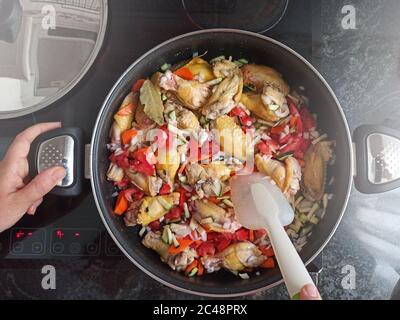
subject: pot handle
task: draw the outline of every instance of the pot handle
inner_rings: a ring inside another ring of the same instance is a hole
[[[46,169],[56,166],[63,166],[67,172],[66,177],[49,193],[60,196],[76,196],[80,194],[82,190],[84,156],[83,131],[81,128],[68,127],[56,129],[45,133],[36,138],[31,145],[30,152],[28,158],[29,163],[30,175],[34,176]]]
[[[367,194],[375,194],[389,191],[400,187],[400,132],[390,128],[378,125],[363,125],[355,129],[353,136],[355,148],[355,157],[354,162],[355,166],[355,175],[354,179],[356,188],[361,192]]]

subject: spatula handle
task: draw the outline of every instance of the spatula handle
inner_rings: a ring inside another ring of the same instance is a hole
[[[302,288],[307,284],[314,284],[304,264],[286,232],[279,221],[278,217],[272,216],[269,220],[268,227],[269,237],[274,250],[275,256],[279,266],[289,294],[292,299],[299,299],[299,295]]]

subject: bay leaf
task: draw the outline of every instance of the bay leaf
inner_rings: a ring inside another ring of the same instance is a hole
[[[162,102],[160,93],[151,81],[147,79],[143,84],[140,90],[140,100],[144,107],[144,111],[147,116],[154,121],[159,125],[164,125],[164,119],[163,115],[164,107]]]

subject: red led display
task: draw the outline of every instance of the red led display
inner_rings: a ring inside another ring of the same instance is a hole
[[[56,229],[55,235],[56,233],[56,237],[59,237],[57,238],[62,239],[64,236],[64,232],[63,234],[62,230],[58,229],[57,231]]]
[[[74,237],[79,238],[80,237],[80,233],[79,232],[75,232],[74,235]]]
[[[16,232],[16,238],[18,239],[22,238],[25,234],[25,232],[21,230],[20,230]]]

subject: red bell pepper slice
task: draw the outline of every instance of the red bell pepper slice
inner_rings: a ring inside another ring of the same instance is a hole
[[[198,252],[199,256],[213,256],[215,253],[216,249],[212,241],[206,241],[208,242],[203,242],[197,249],[197,254]]]
[[[292,136],[286,146],[280,149],[280,153],[282,154],[290,152],[294,152],[297,150],[301,150],[302,147],[305,139],[298,135],[299,136]]]
[[[304,131],[309,131],[314,128],[316,128],[316,122],[314,118],[306,107],[305,107],[301,109],[300,114],[303,124]]]
[[[235,232],[236,238],[239,241],[244,241],[248,240],[248,236],[249,236],[248,232],[249,231],[244,228],[242,228],[240,229]]]
[[[152,231],[155,231],[160,230],[160,221],[158,220],[156,220],[152,222],[148,225]]]
[[[168,221],[180,219],[183,213],[183,210],[179,207],[173,207],[165,216],[164,215],[165,219],[170,220]]]
[[[133,153],[133,159],[130,163],[130,167],[134,170],[145,174],[148,176],[150,176],[154,175],[155,171],[155,169],[154,165],[149,163],[147,159],[147,156],[149,148],[141,148]]]
[[[168,184],[163,184],[159,191],[160,196],[161,195],[165,195],[171,192],[171,186]]]
[[[139,91],[140,91],[140,90],[142,86],[145,81],[145,79],[140,79],[136,81],[132,88],[132,91],[135,93]]]

